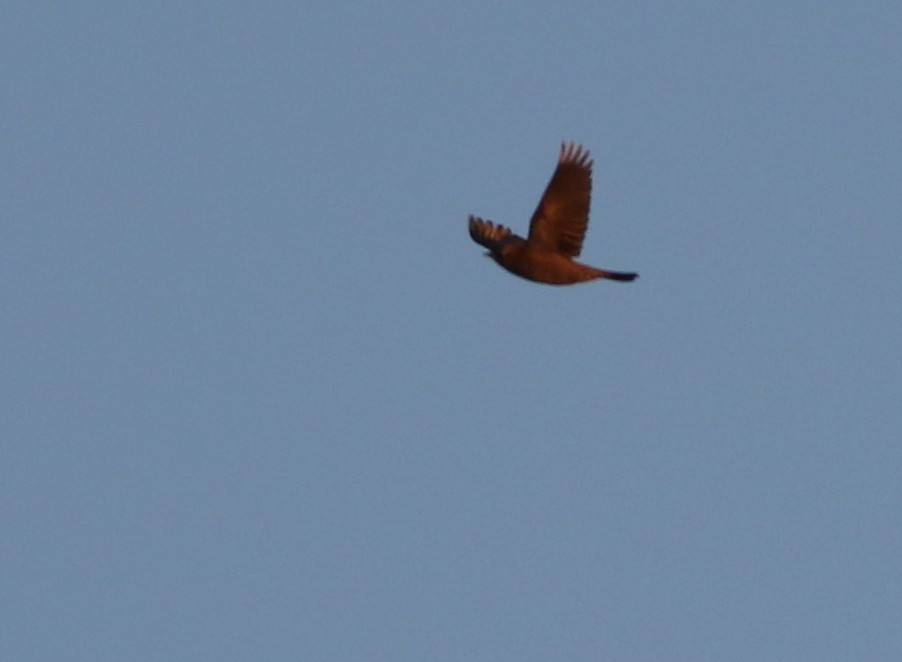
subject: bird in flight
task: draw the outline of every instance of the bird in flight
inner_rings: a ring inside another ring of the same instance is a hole
[[[638,274],[599,269],[573,260],[580,255],[588,223],[591,189],[592,162],[589,152],[576,143],[562,144],[557,167],[532,217],[526,239],[515,234],[507,227],[469,215],[469,234],[474,241],[489,250],[488,255],[509,272],[532,281],[556,285],[567,285],[601,278],[619,281],[633,281]]]

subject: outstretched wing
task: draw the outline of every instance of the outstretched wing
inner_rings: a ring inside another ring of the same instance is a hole
[[[593,162],[590,158],[589,152],[576,143],[562,144],[558,165],[531,220],[528,238],[529,243],[540,249],[575,257],[579,256],[588,223],[591,189],[591,173]]]
[[[471,215],[469,217],[469,233],[473,241],[485,247],[490,251],[495,252],[499,251],[504,244],[512,242],[520,242],[524,241],[522,238],[512,233],[510,229],[504,226],[493,223]]]

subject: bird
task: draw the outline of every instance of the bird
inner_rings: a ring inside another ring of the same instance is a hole
[[[602,269],[578,262],[574,258],[579,257],[588,224],[592,179],[593,161],[588,150],[574,142],[562,143],[556,169],[531,219],[528,234],[525,239],[506,227],[473,215],[468,216],[469,234],[473,241],[488,249],[487,255],[509,272],[534,282],[555,285],[568,285],[598,279],[606,279],[624,282],[633,281],[639,274]]]

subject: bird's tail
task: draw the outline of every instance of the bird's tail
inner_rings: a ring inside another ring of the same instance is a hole
[[[598,277],[617,281],[626,282],[632,281],[637,278],[638,274],[630,272],[620,272],[607,270],[597,269]]]

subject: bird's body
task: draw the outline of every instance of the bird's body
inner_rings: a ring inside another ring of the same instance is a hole
[[[489,255],[501,266],[513,274],[537,282],[556,285],[572,284],[602,278],[620,281],[633,281],[638,274],[603,270],[578,262],[572,259],[579,256],[587,227],[591,192],[591,169],[593,164],[588,153],[577,144],[562,145],[558,166],[531,220],[528,237],[524,239],[505,227],[473,216],[469,216],[469,232],[472,239],[489,250]]]

